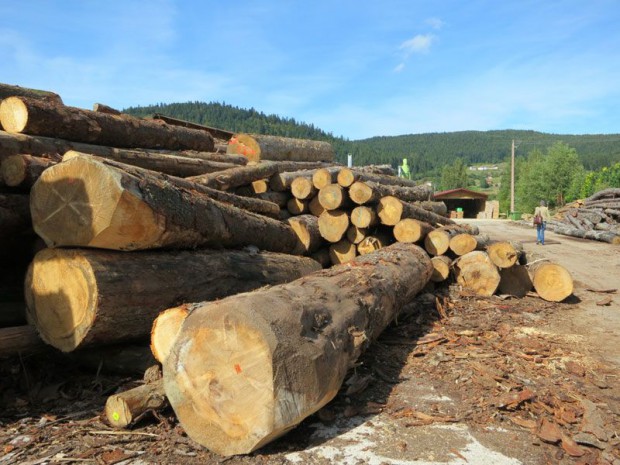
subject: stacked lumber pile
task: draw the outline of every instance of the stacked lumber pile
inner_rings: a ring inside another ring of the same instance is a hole
[[[553,220],[548,223],[547,227],[555,233],[568,236],[588,239],[615,244],[620,244],[620,188],[609,188],[598,192],[584,200],[579,200],[567,205],[558,211]]]
[[[34,326],[20,325],[25,334],[67,353],[150,339],[152,353],[163,367],[163,377],[154,375],[144,387],[111,396],[105,411],[112,426],[125,427],[147,409],[160,408],[167,397],[185,430],[197,442],[222,455],[248,453],[276,439],[334,398],[348,370],[410,300],[430,283],[455,281],[470,293],[487,296],[497,292],[524,295],[533,288],[545,299],[559,302],[572,293],[572,279],[564,268],[540,261],[525,269],[519,244],[495,243],[469,226],[455,224],[447,215],[445,204],[433,201],[430,188],[383,173],[382,168],[349,169],[334,164],[330,143],[240,133],[225,141],[226,132],[205,127],[134,118],[99,104],[94,112],[65,106],[58,99],[10,96],[0,104],[0,164],[4,184],[0,207],[3,252],[21,264],[17,283],[25,282],[25,304],[21,302],[20,324],[26,319]],[[10,337],[0,332],[0,356],[16,341],[14,325]],[[215,152],[217,146],[225,145],[227,154]],[[19,244],[8,248],[9,238]]]

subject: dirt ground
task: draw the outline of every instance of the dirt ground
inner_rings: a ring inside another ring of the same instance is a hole
[[[555,261],[570,269],[575,281],[574,295],[562,303],[548,303],[532,295],[521,299],[499,297],[478,298],[441,289],[421,295],[363,356],[334,401],[282,438],[249,456],[224,458],[211,454],[188,438],[170,410],[149,413],[129,431],[114,431],[100,414],[108,394],[135,385],[137,379],[78,370],[54,352],[0,362],[0,465],[16,463],[31,465],[58,463],[131,464],[291,464],[394,465],[473,464],[480,465],[605,464],[620,465],[620,294],[600,292],[620,287],[620,247],[548,234],[545,246],[536,245],[534,230],[505,221],[473,221],[494,239],[519,240],[530,255]]]

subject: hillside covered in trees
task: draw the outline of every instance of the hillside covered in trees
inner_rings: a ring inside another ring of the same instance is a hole
[[[384,136],[352,141],[326,132],[310,124],[274,115],[267,115],[254,109],[243,109],[223,103],[188,102],[128,108],[123,111],[138,116],[148,116],[158,113],[235,132],[246,132],[330,141],[335,146],[338,161],[345,162],[347,153],[354,154],[354,164],[390,164],[395,167],[405,158],[409,160],[414,178],[440,178],[442,166],[461,158],[465,164],[476,163],[494,163],[505,161],[510,154],[512,139],[517,141],[516,157],[524,157],[534,150],[543,151],[555,143],[562,142],[575,149],[581,163],[586,170],[596,170],[620,160],[620,134],[604,135],[560,135],[521,130],[471,131]]]

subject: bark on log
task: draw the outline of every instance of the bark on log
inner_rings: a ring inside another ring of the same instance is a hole
[[[409,302],[427,283],[432,271],[430,260],[423,250],[411,244],[398,244],[374,254],[356,258],[352,263],[321,271],[290,284],[235,296],[196,308],[188,317],[170,355],[164,365],[164,382],[166,394],[183,428],[194,441],[221,455],[245,454],[261,447],[285,433],[325,405],[337,394],[347,372],[370,342],[376,339],[405,303]]]
[[[487,249],[487,253],[492,262],[499,268],[502,269],[509,268],[516,265],[523,253],[523,248],[522,244],[514,241],[499,241],[488,245]]]
[[[392,196],[388,196],[380,199],[377,209],[377,213],[383,225],[395,226],[400,220],[407,218],[411,218],[426,222],[432,225],[440,224],[445,225],[454,224],[454,222],[448,218],[437,215],[411,203],[404,202],[397,198]]]
[[[357,181],[349,187],[349,195],[354,202],[360,205],[377,203],[383,197],[390,196],[395,197],[403,201],[414,202],[427,200],[431,194],[430,187],[424,185],[412,187],[393,186],[367,181]],[[432,208],[430,203],[425,209]]]
[[[45,158],[22,154],[23,155],[13,155],[2,160],[0,167],[0,174],[5,184],[10,187],[17,187],[29,189],[40,176],[45,169],[56,164],[55,161]]]
[[[486,253],[482,251],[474,251],[460,257],[454,264],[454,270],[457,281],[463,288],[477,295],[486,296],[491,296],[497,290],[500,280],[500,276],[497,268],[491,261]]]
[[[572,294],[573,290],[573,281],[569,272],[562,265],[546,262],[536,262],[528,266],[528,270],[530,275],[533,286],[539,296],[546,301],[558,302],[562,301]]]
[[[556,226],[553,231],[557,234],[573,237],[581,238],[609,243],[615,245],[620,245],[620,235],[611,232],[603,231],[586,231],[582,229],[573,228],[566,226],[564,227]]]
[[[314,174],[315,170],[301,170],[297,171],[280,172],[275,174],[270,178],[269,185],[270,189],[278,192],[290,190],[293,182],[296,178],[301,177],[305,177],[311,179],[312,175]]]
[[[174,126],[152,120],[141,119],[126,115],[118,116],[71,107],[51,104],[49,102],[22,97],[9,97],[0,103],[0,120],[5,130],[12,133],[24,133],[43,136],[57,137],[82,142],[121,147],[161,148],[175,150],[189,149],[209,152],[214,150],[213,136],[203,131]]]
[[[170,117],[156,112],[153,116],[154,119],[161,120],[167,123],[172,125],[185,127],[205,131],[211,134],[215,138],[227,141],[234,135],[234,133],[223,129],[210,127],[192,122],[187,121],[180,119]]]
[[[604,189],[600,191],[585,199],[585,203],[586,205],[591,202],[605,198],[620,198],[620,188],[607,188],[609,189]]]
[[[166,404],[166,399],[163,384],[163,379],[151,383],[147,383],[129,390],[109,396],[106,402],[104,411],[107,419],[110,425],[116,428],[122,429],[127,427],[149,410],[161,410]]]
[[[180,331],[182,325],[193,307],[192,305],[185,304],[180,306],[170,308],[160,312],[153,322],[150,339],[150,345],[151,351],[154,357],[158,362],[163,364],[168,356]]]
[[[289,252],[294,249],[296,239],[292,230],[278,221],[242,210],[234,206],[216,201],[206,195],[170,184],[144,170],[134,169],[132,174],[88,157],[76,157],[46,170],[31,190],[31,211],[35,230],[46,242],[48,246],[83,246],[122,250],[136,250],[163,247],[194,247],[198,245],[212,245],[228,247],[255,245],[261,249],[279,252]],[[244,202],[251,199],[233,196]]]
[[[310,201],[308,205],[309,206],[309,210],[311,214],[317,217],[320,217],[323,212],[326,210],[324,208],[320,203],[317,195],[310,200]]]
[[[35,324],[43,340],[64,352],[69,352],[83,346],[107,344],[114,342],[146,337],[150,333],[152,323],[160,311],[183,302],[213,300],[266,285],[290,281],[318,269],[316,262],[308,258],[287,255],[236,251],[147,252],[132,254],[83,249],[45,249],[37,254],[27,274],[25,289],[29,320]]]
[[[318,221],[320,233],[323,238],[332,243],[337,243],[343,238],[350,224],[349,216],[346,211],[336,210],[332,210],[330,211],[326,210],[319,216]]]
[[[329,184],[321,189],[318,194],[319,203],[326,210],[344,209],[350,205],[350,200],[347,191],[341,186],[337,184]]]
[[[329,254],[332,265],[337,265],[349,262],[353,260],[357,256],[357,252],[356,245],[350,242],[349,240],[345,238],[338,242],[329,246]]]
[[[312,259],[319,263],[322,268],[328,268],[332,266],[331,260],[328,247],[320,249],[316,252],[311,255]]]
[[[306,255],[316,252],[324,243],[319,230],[318,218],[312,215],[302,215],[290,218],[287,221],[289,225],[296,234],[298,241],[298,247],[295,251],[296,253]]]
[[[431,261],[433,266],[433,272],[431,276],[430,280],[434,282],[442,282],[448,279],[450,275],[450,271],[452,260],[448,257],[444,255],[432,257]]]
[[[466,254],[475,250],[485,250],[491,239],[486,235],[473,235],[466,233],[461,233],[454,236],[450,239],[449,247],[456,255],[461,256]]]
[[[434,256],[443,255],[449,251],[451,238],[459,234],[459,231],[455,229],[441,228],[437,228],[427,233],[426,237],[424,239],[424,248],[430,255]]]
[[[93,110],[94,112],[111,114],[114,115],[121,115],[120,111],[109,106],[104,104],[99,103],[95,103],[94,105],[93,103]]]
[[[242,192],[243,187],[236,190],[236,194],[269,202],[276,204],[279,208],[286,208],[288,201],[292,197],[290,197],[289,193],[283,192],[278,192],[270,191],[258,194],[253,192],[244,194]]]
[[[242,134],[235,134],[230,140],[226,153],[245,155],[250,161],[269,160],[312,161],[334,161],[334,151],[330,143],[321,141],[287,138],[277,136]]]
[[[172,176],[183,177],[197,176],[206,173],[217,173],[234,168],[239,166],[235,164],[204,160],[173,155],[168,154],[148,153],[137,151],[114,151],[107,157],[101,157],[117,161],[121,163],[167,174]],[[84,155],[84,153],[76,151],[67,151],[63,157],[63,161],[79,156]]]
[[[330,167],[318,169],[312,176],[312,182],[315,188],[319,190],[328,185],[337,182],[337,177],[341,167],[337,166],[335,167]]]
[[[0,358],[21,354],[33,353],[46,350],[47,347],[38,335],[36,329],[30,325],[23,325],[14,327],[0,328]]]
[[[565,214],[565,219],[574,227],[578,229],[585,230],[585,229],[579,220],[569,214]]]
[[[382,185],[402,186],[407,187],[419,187],[415,181],[410,180],[393,176],[369,173],[348,168],[342,168],[339,172],[337,178],[337,183],[344,187],[350,187],[355,181],[370,182]],[[426,198],[420,200],[428,200]]]
[[[57,94],[53,92],[16,86],[0,83],[0,101],[9,97],[17,96],[22,97],[26,97],[45,100],[53,103],[62,105],[63,103],[61,97]]]
[[[393,233],[396,240],[400,242],[413,243],[423,240],[429,233],[435,229],[433,226],[425,222],[410,218],[406,218],[398,222],[394,227]]]
[[[368,228],[376,225],[378,221],[378,217],[374,208],[366,206],[358,206],[351,211],[350,217],[351,223],[359,228]]]
[[[305,200],[301,200],[297,198],[293,197],[293,198],[289,199],[286,207],[288,211],[291,215],[300,215],[304,214],[308,212],[308,204],[309,202]]]
[[[368,230],[365,228],[360,228],[352,224],[347,230],[346,235],[347,239],[352,243],[358,245],[368,234]]]
[[[526,266],[517,264],[507,268],[500,268],[500,279],[499,290],[500,294],[505,294],[514,296],[518,298],[524,298],[532,289],[533,285]]]
[[[250,165],[238,167],[224,171],[206,174],[199,176],[194,176],[187,179],[196,183],[216,189],[226,191],[241,186],[248,185],[255,181],[265,179],[270,177],[278,172],[278,166],[274,163],[267,162],[254,165]]]
[[[368,236],[363,239],[357,246],[357,251],[359,255],[365,255],[374,252],[387,246],[393,241],[389,236],[385,234],[375,233],[374,235]]]
[[[446,204],[442,201],[439,202],[435,201],[420,201],[417,205],[428,211],[429,211],[441,216],[447,216],[447,212],[448,212]]]
[[[308,200],[316,195],[318,191],[314,186],[311,178],[303,177],[299,177],[294,179],[291,185],[291,192],[294,197],[300,200]]]

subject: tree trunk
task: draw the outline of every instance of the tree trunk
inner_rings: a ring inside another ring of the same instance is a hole
[[[311,214],[317,217],[320,217],[323,212],[326,210],[324,208],[320,203],[317,195],[310,200],[308,207],[309,205],[309,210]]]
[[[164,382],[166,394],[183,428],[194,441],[221,455],[246,454],[261,447],[287,432],[333,399],[343,382],[347,372],[370,342],[376,339],[403,306],[413,298],[427,283],[432,271],[429,259],[421,248],[408,244],[398,244],[374,254],[356,258],[351,266],[343,265],[321,271],[290,284],[235,296],[215,302],[203,304],[189,315],[173,348],[164,365]]]
[[[377,202],[383,197],[390,196],[395,197],[403,201],[426,201],[431,195],[431,191],[429,187],[424,185],[412,187],[406,187],[387,185],[375,182],[366,181],[366,182],[357,181],[349,187],[350,198],[356,203],[361,205],[366,204],[372,204]],[[429,203],[426,208],[432,208]]]
[[[238,187],[250,184],[255,181],[269,178],[278,172],[278,166],[274,163],[267,162],[254,165],[242,166],[218,172],[205,174],[188,178],[188,180],[196,183],[216,189],[225,191]]]
[[[328,142],[288,138],[277,136],[262,135],[236,134],[230,139],[228,147],[227,153],[245,155],[250,161],[269,160],[310,161],[334,161],[334,151],[332,147]]]
[[[218,299],[229,295],[295,279],[318,269],[316,262],[308,258],[287,255],[238,251],[147,252],[132,254],[83,249],[45,249],[37,254],[28,272],[25,288],[29,317],[45,341],[64,352],[70,352],[79,347],[104,344],[145,337],[150,333],[152,323],[160,311],[180,303]]]
[[[313,197],[317,194],[317,190],[314,186],[311,178],[305,177],[299,177],[294,179],[291,185],[291,192],[294,197],[300,200],[308,200]]]
[[[350,205],[350,200],[346,190],[341,186],[337,184],[329,184],[321,189],[318,194],[319,202],[325,210],[329,210],[344,209]]]
[[[99,103],[95,103],[94,105],[93,103],[93,110],[94,112],[111,114],[114,115],[121,115],[120,111],[109,106],[104,104]]]
[[[205,173],[219,173],[239,166],[235,164],[211,161],[166,154],[150,153],[146,153],[138,151],[114,151],[107,157],[101,157],[111,159],[128,165],[140,167],[149,170],[156,171],[173,176],[182,177],[187,177],[201,175]],[[85,154],[75,151],[67,151],[63,157],[63,161]]]
[[[289,199],[286,207],[288,211],[291,215],[300,215],[304,214],[308,212],[308,204],[309,202],[305,200],[301,200],[297,198],[293,197],[293,198]]]
[[[46,346],[38,335],[35,328],[30,325],[23,325],[14,327],[0,328],[0,358],[21,354],[25,354],[38,352],[46,350]]]
[[[348,168],[342,168],[338,174],[337,179],[338,184],[344,187],[350,187],[355,181],[370,182],[385,185],[412,187],[419,187],[415,181],[388,175],[375,174]]]
[[[289,225],[295,233],[298,239],[298,243],[299,247],[296,249],[296,253],[307,255],[316,252],[324,243],[319,230],[319,222],[318,218],[312,215],[300,215],[288,219],[287,221]]]
[[[0,121],[7,132],[56,137],[82,142],[121,147],[161,148],[175,150],[191,149],[210,152],[214,149],[213,136],[203,131],[165,124],[156,121],[137,118],[127,115],[118,116],[49,103],[49,102],[22,97],[10,97],[0,103]]]
[[[150,346],[152,354],[158,362],[163,364],[168,356],[180,331],[182,325],[188,315],[193,307],[191,304],[183,304],[183,305],[167,309],[161,312],[155,319],[152,326],[150,340]]]
[[[435,229],[433,226],[425,222],[410,218],[406,218],[398,222],[394,227],[393,233],[396,240],[400,242],[413,243],[423,240],[429,233]]]
[[[351,211],[351,223],[359,228],[368,228],[376,225],[378,221],[376,211],[374,208],[366,206],[358,206]]]
[[[63,103],[61,97],[57,94],[53,92],[10,85],[0,83],[0,101],[9,97],[17,96],[22,97],[26,97],[45,100],[51,103],[62,105]]]
[[[322,268],[328,268],[332,266],[331,259],[329,251],[329,247],[323,247],[316,252],[311,255],[312,259],[319,263]]]
[[[573,290],[573,281],[569,272],[561,265],[547,262],[537,262],[527,266],[534,289],[541,298],[547,301],[560,302],[572,294]]]
[[[303,177],[311,179],[313,174],[314,174],[315,170],[301,170],[297,171],[280,172],[275,174],[270,178],[269,185],[270,189],[278,192],[290,190],[292,185],[293,181],[299,177]]]
[[[392,196],[388,196],[380,199],[377,209],[378,215],[382,223],[386,225],[393,226],[397,224],[400,220],[407,218],[411,218],[426,222],[432,225],[440,224],[445,225],[453,224],[454,222],[448,218],[437,215],[411,203],[404,202],[397,198]]]
[[[250,186],[252,190],[255,194],[259,194],[268,192],[269,190],[268,180],[256,180],[251,183]]]
[[[340,165],[334,167],[330,167],[318,169],[313,175],[312,182],[315,188],[319,190],[328,185],[337,182],[337,178],[338,174],[341,169]]]
[[[348,213],[340,210],[332,210],[330,211],[326,210],[319,216],[318,221],[320,233],[323,238],[332,243],[337,243],[343,238],[350,224]]]
[[[509,268],[516,265],[523,253],[523,248],[522,244],[514,241],[500,241],[488,245],[487,249],[487,253],[492,262],[499,268],[502,269]]]
[[[365,237],[357,246],[357,250],[359,255],[365,255],[374,252],[387,246],[393,241],[390,237],[385,234],[375,234],[370,236]]]
[[[461,256],[476,250],[485,250],[490,240],[487,235],[473,235],[466,233],[461,233],[454,236],[450,239],[449,247],[456,255]]]
[[[136,250],[163,247],[194,247],[200,245],[232,247],[254,245],[264,250],[290,252],[295,246],[296,239],[292,230],[278,221],[248,212],[183,187],[183,180],[176,185],[151,174],[147,170],[133,169],[132,174],[89,157],[77,157],[47,169],[32,189],[30,206],[35,230],[46,242],[48,246],[83,246],[122,250]],[[242,201],[255,200],[227,194]],[[197,185],[187,182],[189,188]]]
[[[417,205],[426,210],[434,213],[441,216],[447,216],[447,208],[446,204],[442,201],[436,202],[438,201],[420,201]]]
[[[241,191],[243,187],[236,190],[236,194],[247,197],[253,198],[272,203],[276,204],[280,208],[286,208],[287,204],[291,197],[288,192],[279,192],[269,191],[258,194],[252,192],[244,195]]]
[[[55,161],[45,158],[22,154],[23,155],[13,155],[2,160],[0,167],[0,174],[6,185],[12,187],[19,187],[29,189],[40,176],[45,169],[56,164]]]
[[[593,240],[604,242],[616,245],[620,244],[620,236],[612,232],[602,231],[586,231],[582,229],[573,228],[569,227],[563,227],[557,226],[553,229],[556,234]]]
[[[465,289],[477,295],[486,296],[491,296],[497,290],[500,280],[500,276],[496,267],[491,261],[486,253],[482,251],[474,251],[460,257],[459,259],[455,261],[454,269],[457,282]]]
[[[585,229],[579,220],[569,214],[566,214],[565,217],[566,220],[573,226],[578,229],[585,230]]]
[[[518,298],[524,298],[532,289],[533,285],[526,266],[520,265],[514,265],[507,268],[500,268],[500,278],[499,291],[500,293],[514,296]]]
[[[330,245],[329,250],[329,254],[332,265],[337,265],[349,262],[354,259],[357,255],[356,245],[352,243],[346,238],[336,243]]]
[[[433,266],[433,272],[431,276],[430,280],[434,282],[442,282],[448,279],[450,275],[450,271],[452,260],[448,257],[444,255],[440,255],[438,256],[432,257],[431,261]]]
[[[179,119],[157,113],[153,115],[153,118],[157,120],[161,120],[168,124],[176,126],[180,126],[205,131],[211,134],[215,138],[227,141],[234,135],[233,132],[227,131],[219,128],[215,128]]]
[[[147,383],[137,387],[108,397],[105,407],[105,415],[110,425],[116,428],[126,428],[138,418],[149,410],[159,410],[164,408],[166,404],[166,399],[163,384],[163,379],[151,383]]]
[[[427,233],[427,234],[424,240],[424,248],[429,254],[434,256],[443,255],[449,251],[451,238],[459,234],[458,230],[445,228],[437,228]]]
[[[352,224],[347,230],[346,235],[347,239],[352,243],[358,245],[368,234],[368,230],[365,228],[360,228]]]

